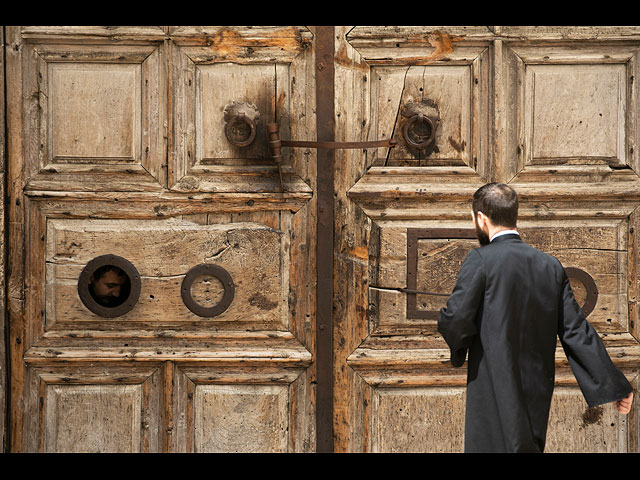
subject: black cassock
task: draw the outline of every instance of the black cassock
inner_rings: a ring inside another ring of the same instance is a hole
[[[450,347],[452,365],[462,367],[468,350],[468,369],[465,426],[465,452],[542,452],[544,448],[551,400],[554,386],[556,337],[560,340],[573,372],[589,407],[620,400],[632,391],[631,385],[611,361],[599,336],[588,322],[574,298],[566,273],[558,260],[526,244],[515,233],[496,237],[489,245],[470,250],[460,269],[455,287],[445,307],[439,312],[438,329]]]

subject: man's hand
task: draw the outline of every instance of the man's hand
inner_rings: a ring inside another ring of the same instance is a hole
[[[630,412],[631,406],[633,399],[633,392],[626,397],[618,401],[615,401],[614,403],[619,413],[623,414],[627,414]]]

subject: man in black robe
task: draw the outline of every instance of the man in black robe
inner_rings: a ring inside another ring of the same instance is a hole
[[[468,350],[468,367],[465,427],[465,452],[544,452],[550,405],[554,386],[556,338],[559,337],[571,367],[589,407],[614,402],[618,411],[624,414],[629,412],[633,396],[632,387],[624,376],[613,364],[599,336],[588,322],[575,300],[566,273],[558,260],[524,243],[515,229],[518,209],[517,193],[506,184],[492,183],[482,187],[474,194],[472,208],[475,227],[481,247],[470,250],[458,274],[457,283],[445,307],[439,312],[438,329],[450,348],[452,365],[462,367]]]

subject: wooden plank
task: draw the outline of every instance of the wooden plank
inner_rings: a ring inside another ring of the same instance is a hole
[[[334,226],[335,230],[334,277],[334,359],[334,386],[335,406],[334,439],[336,452],[363,452],[367,441],[369,425],[368,419],[370,396],[370,389],[362,379],[353,369],[346,367],[347,358],[368,334],[367,316],[368,288],[369,283],[367,262],[361,260],[368,250],[368,220],[359,208],[347,196],[347,192],[367,170],[375,159],[357,150],[336,150],[334,186],[336,208]],[[370,93],[369,70],[360,53],[345,41],[344,35],[349,31],[348,27],[336,27],[336,52],[341,61],[336,63],[335,97],[336,107],[336,141],[368,138],[369,104]]]
[[[0,26],[0,42],[3,54],[0,60],[0,170],[1,193],[3,201],[0,207],[0,237],[3,241],[0,247],[0,256],[3,260],[0,264],[0,451],[4,452],[7,444],[6,427],[8,398],[7,353],[6,348],[8,344],[6,335],[7,329],[6,302],[5,295],[6,289],[5,250],[7,235],[5,219],[6,202],[5,201],[6,160],[5,155],[7,140],[5,136],[6,129],[5,112],[5,106],[6,102],[5,95],[5,26]]]
[[[22,144],[24,140],[22,72],[22,51],[23,47],[19,27],[5,27],[6,48],[6,87],[8,92],[13,92],[6,99],[7,119],[7,203],[8,227],[7,264],[12,266],[7,278],[7,311],[8,315],[11,375],[11,382],[9,387],[10,403],[15,407],[10,410],[8,429],[10,433],[8,444],[10,451],[21,451],[23,436],[23,410],[14,406],[20,404],[22,398],[25,378],[25,370],[22,360],[24,351],[25,323],[23,307],[25,295],[24,286],[24,249],[23,244],[24,226],[24,203],[21,190],[24,184],[24,169]]]

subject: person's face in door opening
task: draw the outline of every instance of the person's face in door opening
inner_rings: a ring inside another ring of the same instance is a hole
[[[130,280],[123,270],[116,266],[110,265],[106,265],[97,269],[92,275],[90,279],[89,291],[96,302],[101,305],[107,307],[115,307],[121,304],[128,298],[130,287]]]

